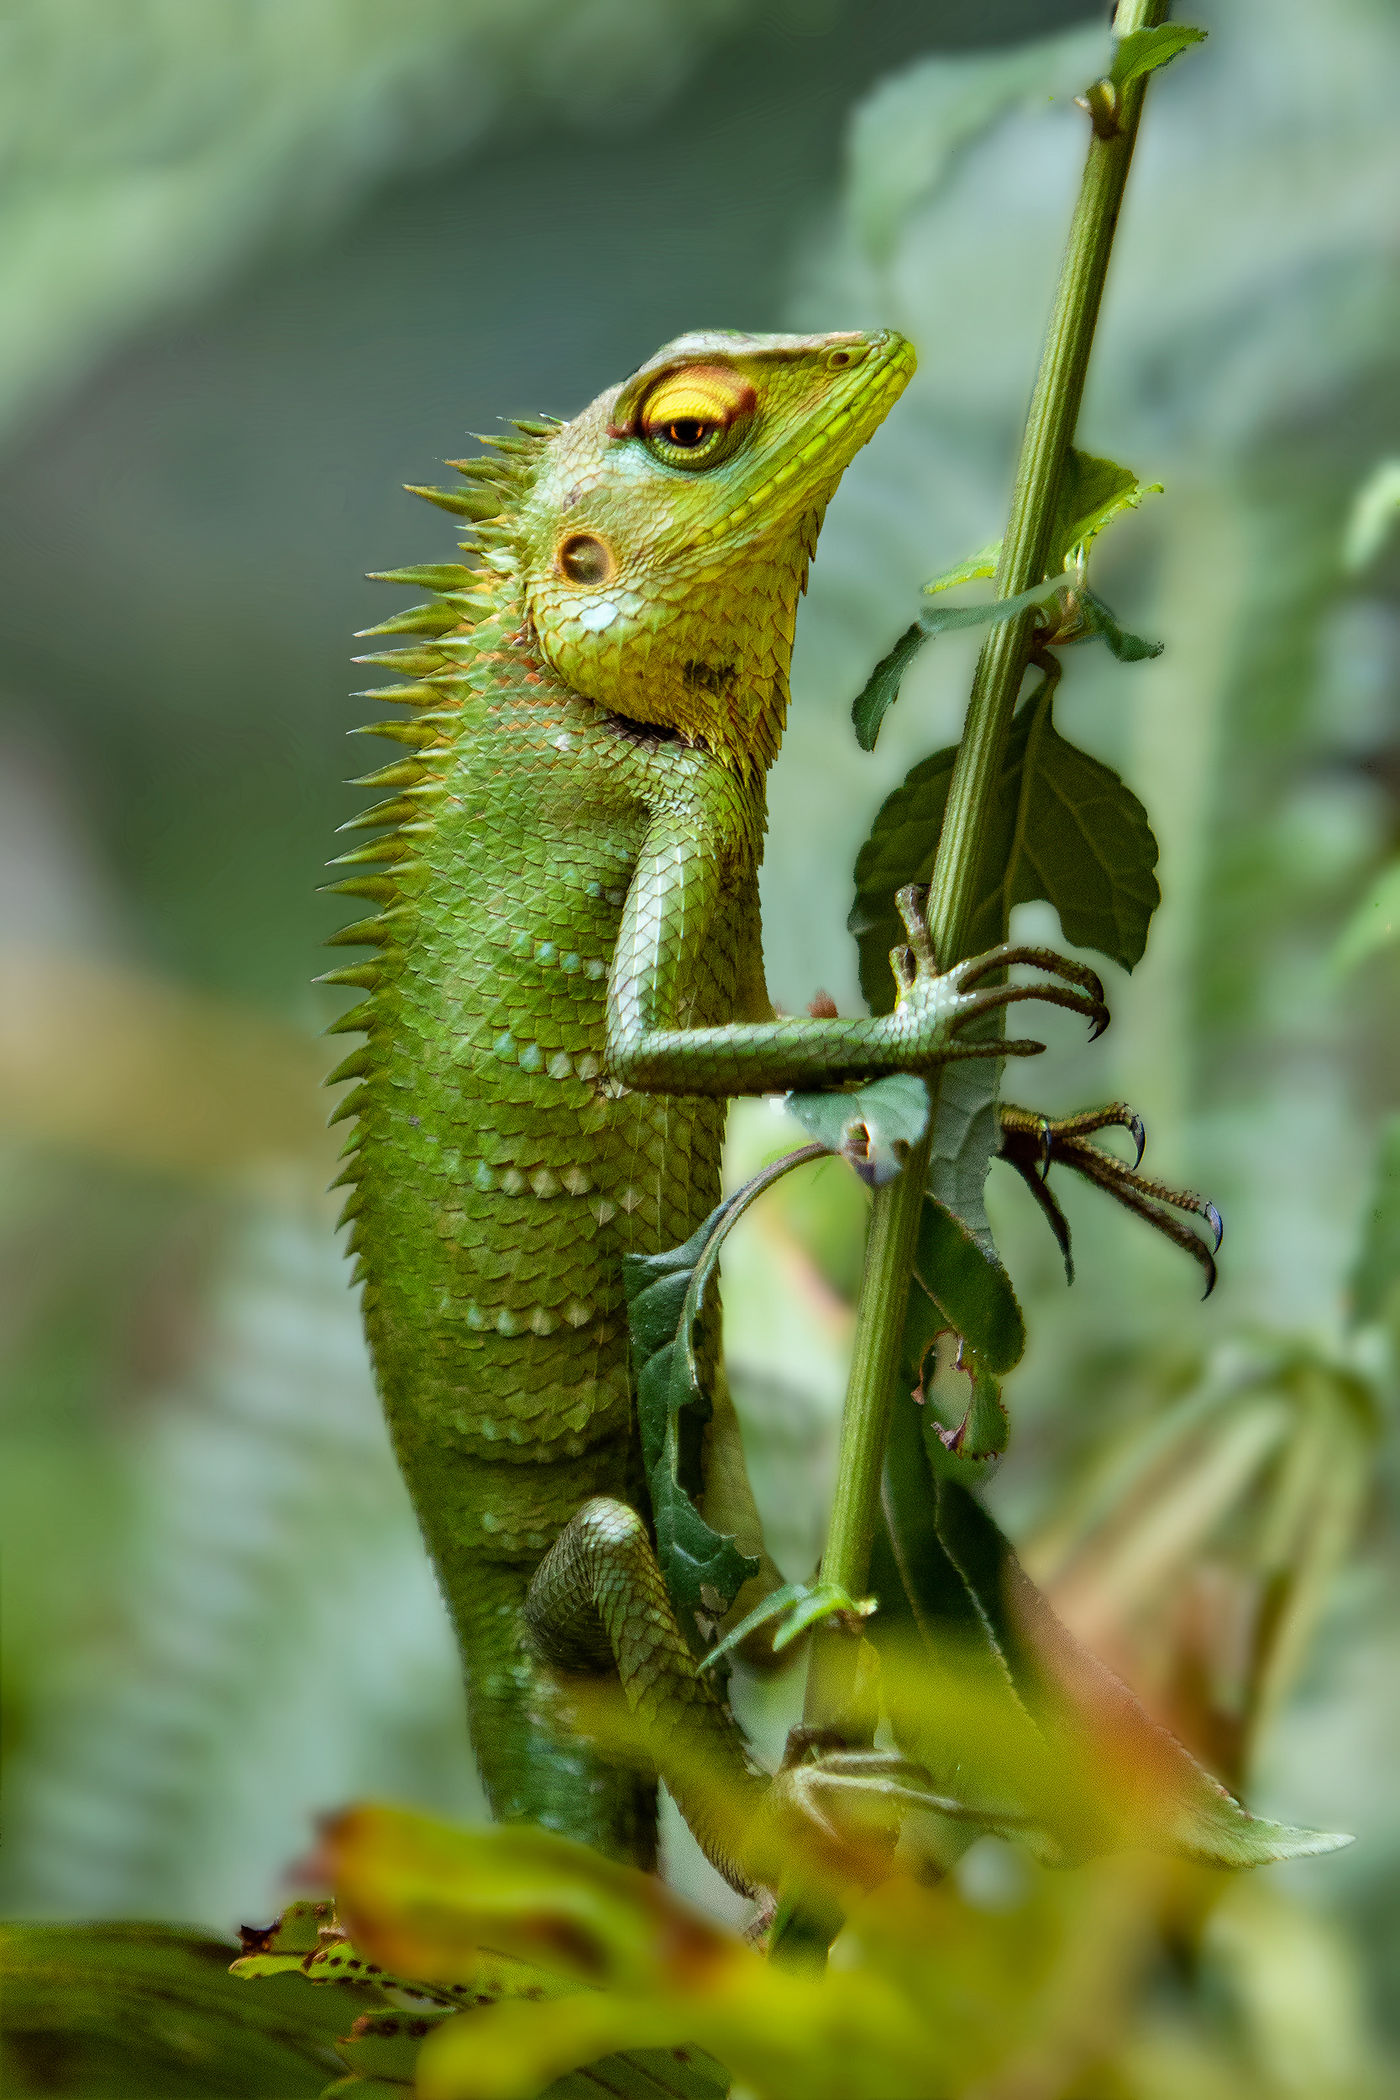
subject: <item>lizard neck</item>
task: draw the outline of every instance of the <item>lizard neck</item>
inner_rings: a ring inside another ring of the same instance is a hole
[[[570,689],[628,720],[670,730],[689,744],[702,746],[739,774],[760,780],[777,756],[785,725],[796,614],[822,515],[817,509],[798,518],[781,536],[756,540],[736,573],[732,550],[700,546],[668,572],[648,579],[646,590],[604,587],[578,614],[576,593],[567,613],[547,581],[525,588],[528,614],[542,658]]]

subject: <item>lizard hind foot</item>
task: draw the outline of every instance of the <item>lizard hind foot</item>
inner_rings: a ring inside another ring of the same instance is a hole
[[[1051,1165],[1060,1164],[1088,1180],[1196,1260],[1207,1278],[1203,1296],[1209,1298],[1219,1277],[1215,1257],[1223,1241],[1224,1223],[1216,1206],[1195,1191],[1179,1189],[1139,1171],[1147,1137],[1141,1120],[1127,1103],[1115,1102],[1103,1108],[1053,1118],[1003,1102],[999,1156],[1015,1169],[1043,1212],[1060,1246],[1069,1282],[1074,1278],[1068,1221],[1047,1183]],[[1137,1149],[1132,1167],[1090,1141],[1095,1134],[1114,1127],[1128,1130]],[[1186,1220],[1199,1217],[1210,1231],[1211,1245]]]
[[[938,1790],[927,1771],[903,1755],[870,1749],[852,1749],[836,1736],[800,1726],[790,1731],[783,1764],[774,1780],[768,1806],[778,1843],[788,1858],[819,1879],[871,1889],[890,1876],[894,1849],[910,1813],[923,1812],[986,1824],[987,1815]],[[990,1819],[1001,1829],[1020,1820],[1012,1815]]]

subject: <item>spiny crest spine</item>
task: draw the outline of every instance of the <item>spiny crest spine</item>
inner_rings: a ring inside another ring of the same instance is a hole
[[[410,755],[360,777],[354,785],[397,791],[340,826],[341,831],[382,829],[382,836],[336,857],[331,866],[382,868],[383,873],[359,873],[323,886],[329,893],[362,897],[383,907],[376,916],[339,928],[326,945],[377,947],[379,959],[327,971],[316,981],[363,990],[368,995],[329,1024],[327,1035],[362,1032],[367,1040],[328,1075],[327,1086],[357,1081],[331,1112],[331,1125],[350,1119],[354,1125],[340,1157],[351,1161],[331,1187],[352,1187],[338,1225],[350,1224],[360,1212],[362,1118],[381,1049],[382,996],[391,984],[414,916],[413,879],[421,870],[421,842],[433,821],[433,804],[447,792],[437,762],[450,755],[464,658],[474,645],[470,629],[493,611],[495,578],[513,567],[508,551],[509,521],[532,480],[539,456],[560,426],[555,419],[518,420],[515,435],[483,437],[484,457],[453,462],[468,486],[450,489],[406,483],[408,491],[471,523],[478,567],[457,563],[419,564],[373,574],[371,579],[428,590],[432,597],[362,631],[359,638],[399,635],[427,638],[425,643],[361,655],[354,661],[380,666],[407,681],[368,690],[360,696],[416,710],[409,720],[386,719],[363,725],[350,733],[382,736],[407,747]],[[355,1227],[348,1245],[357,1256],[351,1282],[363,1282],[366,1266]]]

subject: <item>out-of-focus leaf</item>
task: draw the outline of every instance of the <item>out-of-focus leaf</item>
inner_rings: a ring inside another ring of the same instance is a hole
[[[1176,24],[1164,24],[1157,27],[1132,31],[1117,41],[1113,62],[1108,77],[1115,88],[1120,90],[1132,81],[1168,64],[1184,50],[1205,40],[1207,32],[1198,28]]]
[[[571,0],[515,0],[504,10],[475,0],[401,0],[392,11],[285,0],[266,12],[234,0],[202,0],[197,8],[155,3],[117,15],[92,0],[18,0],[3,90],[9,178],[3,223],[0,422],[87,373],[95,357],[153,318],[210,297],[254,255],[323,236],[384,181],[438,164],[477,145],[502,122],[590,120],[663,102],[736,19],[732,0],[698,0],[679,15]]]
[[[1342,561],[1344,570],[1350,575],[1359,575],[1374,561],[1400,520],[1400,457],[1381,462],[1358,491],[1348,520],[1343,543]]]
[[[990,53],[925,61],[882,83],[858,110],[849,137],[849,202],[857,238],[866,256],[877,264],[887,259],[911,210],[939,191],[969,147],[1015,109],[1040,109],[1047,96],[1073,97],[1090,67],[1101,61],[1105,45],[1098,29],[1014,46]]]
[[[1001,1691],[1009,1734],[997,1745],[959,1743],[947,1731],[958,1710],[940,1691],[920,1687],[917,1665],[903,1681],[895,1735],[937,1777],[952,1773],[976,1787],[1002,1788],[992,1803],[1003,1816],[1015,1808],[1069,1858],[1140,1845],[1219,1865],[1248,1866],[1335,1849],[1344,1837],[1298,1830],[1250,1816],[1138,1702],[1124,1684],[1068,1632],[1023,1569],[1009,1542],[973,1495],[935,1466],[913,1408],[896,1406],[885,1478],[886,1514],[906,1603],[924,1643],[921,1665],[948,1669],[949,1640],[962,1642],[962,1669],[970,1671],[979,1700]]]
[[[1370,890],[1346,924],[1333,952],[1333,966],[1339,974],[1348,972],[1400,939],[1400,860],[1383,869]]]
[[[325,1067],[325,1052],[311,1037],[234,1005],[106,962],[9,946],[0,962],[6,994],[0,1005],[0,1120],[27,1138],[147,1170],[202,1177],[240,1175],[271,1160],[305,1163],[318,1177],[333,1157],[319,1090]]]
[[[1093,948],[1128,970],[1141,958],[1160,893],[1154,872],[1158,850],[1142,803],[1112,770],[1061,737],[1054,726],[1051,693],[1046,682],[1025,702],[1012,723],[968,939],[974,953],[1003,941],[1012,906],[1039,897],[1055,906],[1067,938],[1077,946]],[[933,866],[956,752],[946,748],[916,766],[883,805],[855,865],[856,895],[848,923],[860,946],[862,989],[877,1012],[892,1004],[888,953],[901,937],[893,896],[903,884],[928,881]]]
[[[1361,1248],[1352,1277],[1353,1312],[1358,1322],[1381,1318],[1400,1284],[1400,1114],[1391,1118],[1384,1129],[1377,1156],[1373,1186],[1365,1217]]]
[[[914,2093],[928,2068],[929,2032],[903,1998],[869,1970],[819,1979],[769,1964],[735,1936],[682,1904],[660,1882],[544,1831],[519,1826],[472,1833],[388,1809],[360,1809],[338,1820],[326,1840],[340,1907],[357,1943],[386,1967],[440,1982],[470,1982],[483,1945],[540,1966],[572,1990],[537,2001],[508,2000],[458,2015],[427,2039],[416,2067],[419,2100],[524,2100],[554,2078],[619,2051],[708,2049],[758,2094],[812,2093],[820,2100],[845,2100],[850,2092]],[[696,2097],[704,2091],[710,2066],[691,2057],[662,2089]]]
[[[216,1941],[150,1925],[6,1926],[0,1929],[4,1990],[3,2084],[8,2100],[195,2100],[232,2100],[320,2094],[339,2067],[332,2043],[366,2006],[366,1994],[344,1983],[331,1992],[310,1992],[294,1979],[276,1979],[255,1993],[227,1973],[231,1949]]]
[[[1198,1743],[1235,1784],[1246,1779],[1254,1746],[1298,1679],[1338,1570],[1356,1533],[1375,1461],[1381,1407],[1368,1376],[1357,1365],[1307,1344],[1222,1349],[1219,1363],[1148,1423],[1126,1434],[1101,1459],[1090,1495],[1034,1557],[1045,1586],[1076,1629],[1091,1640],[1173,1653],[1169,1693]],[[1211,1571],[1194,1617],[1190,1609],[1203,1569]]]
[[[846,1159],[861,1179],[874,1188],[884,1185],[900,1173],[911,1147],[922,1137],[928,1118],[928,1095],[923,1080],[915,1074],[893,1074],[858,1089],[788,1094],[784,1106],[823,1149]]]
[[[716,1533],[702,1518],[694,1500],[700,1493],[700,1435],[712,1412],[697,1344],[706,1293],[727,1234],[757,1196],[793,1168],[819,1156],[824,1147],[800,1148],[761,1173],[718,1206],[683,1246],[657,1255],[625,1255],[624,1276],[637,1384],[638,1419],[660,1562],[681,1624],[701,1647],[706,1645],[702,1631],[734,1600],[744,1583],[759,1572],[759,1559],[740,1552],[733,1537]]]
[[[1245,1877],[1225,1885],[1207,1921],[1201,1945],[1207,1989],[1227,2002],[1238,2042],[1235,2055],[1256,2071],[1262,2094],[1327,2094],[1350,2100],[1377,2100],[1391,2082],[1379,2058],[1364,1997],[1364,1972],[1345,1920],[1329,1910],[1299,1902],[1288,1885],[1272,1877]]]

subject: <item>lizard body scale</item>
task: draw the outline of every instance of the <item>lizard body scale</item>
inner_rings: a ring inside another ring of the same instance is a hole
[[[618,1668],[629,1699],[659,1731],[705,1743],[737,1799],[757,1809],[768,1787],[678,1632],[648,1538],[629,1366],[621,1257],[681,1244],[717,1203],[725,1097],[924,1067],[950,1053],[960,1021],[1026,989],[978,995],[913,945],[895,1013],[879,1019],[774,1018],[764,987],[757,891],[766,773],[782,735],[796,608],[825,507],[843,471],[908,382],[914,353],[896,334],[761,337],[709,333],[680,338],[565,425],[527,424],[463,468],[463,490],[424,492],[474,522],[475,563],[391,574],[435,595],[374,631],[408,643],[378,657],[401,681],[380,696],[405,703],[405,718],[373,726],[404,748],[371,782],[389,795],[356,822],[379,835],[345,856],[339,889],[382,908],[334,937],[375,957],[328,975],[369,995],[336,1025],[366,1038],[332,1077],[360,1081],[336,1112],[355,1118],[344,1177],[367,1331],[386,1414],[464,1658],[475,1750],[495,1814],[534,1821],[646,1866],[655,1856],[655,1787],[551,1726],[540,1709],[543,1667]],[[681,1788],[676,1797],[712,1858],[742,1887],[754,1881]],[[1082,1006],[1082,995],[1044,986],[1035,994]]]

